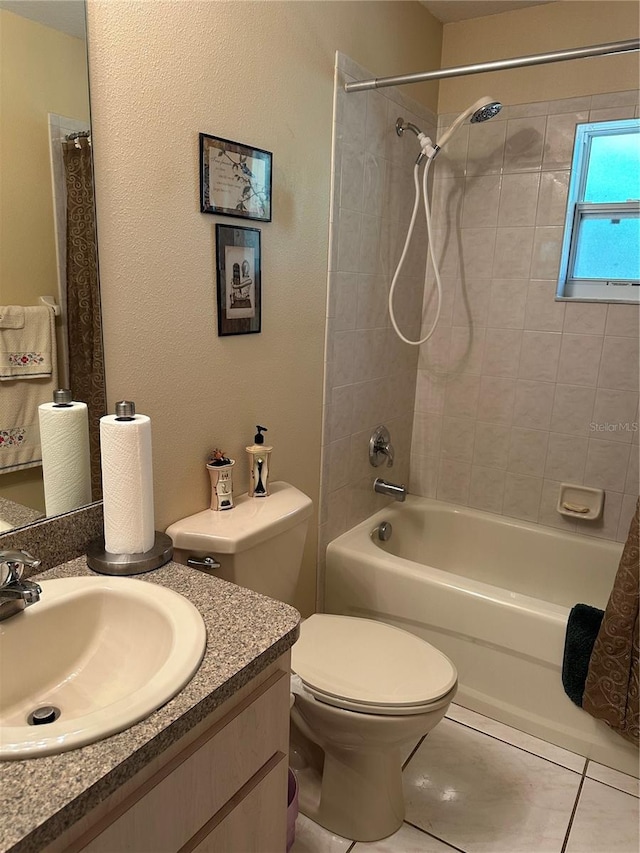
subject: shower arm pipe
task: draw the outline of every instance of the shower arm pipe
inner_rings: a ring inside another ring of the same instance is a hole
[[[346,92],[354,92],[393,86],[468,75],[493,71],[497,71],[591,57],[616,54],[640,50],[640,39],[631,39],[586,47],[486,62],[437,70],[345,83],[344,88]]]

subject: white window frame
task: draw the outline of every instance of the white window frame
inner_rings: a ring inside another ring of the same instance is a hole
[[[640,120],[636,118],[603,122],[593,122],[576,125],[576,132],[560,265],[557,299],[586,301],[625,302],[634,304],[640,302],[640,281],[636,279],[593,279],[577,278],[573,276],[575,257],[581,223],[590,218],[636,218],[640,216],[640,201],[636,199],[618,203],[595,203],[583,201],[588,177],[588,167],[591,144],[594,137],[640,132]]]

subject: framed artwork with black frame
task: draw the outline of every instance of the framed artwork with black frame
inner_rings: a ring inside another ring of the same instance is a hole
[[[258,333],[261,331],[261,234],[259,229],[216,224],[216,261],[217,283],[218,336]]]
[[[200,164],[200,188],[201,212],[231,216],[267,222],[271,221],[272,167],[272,153],[225,139],[199,133]]]

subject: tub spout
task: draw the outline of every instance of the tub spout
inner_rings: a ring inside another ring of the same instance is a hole
[[[381,478],[377,478],[374,482],[374,492],[392,497],[396,500],[401,502],[405,501],[407,494],[406,486],[392,483]]]

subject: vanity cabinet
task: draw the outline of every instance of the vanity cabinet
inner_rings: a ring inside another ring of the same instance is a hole
[[[289,657],[289,652],[262,672],[150,764],[46,848],[46,853],[81,851],[85,853],[276,853],[284,853],[286,846],[286,824],[289,712]]]

